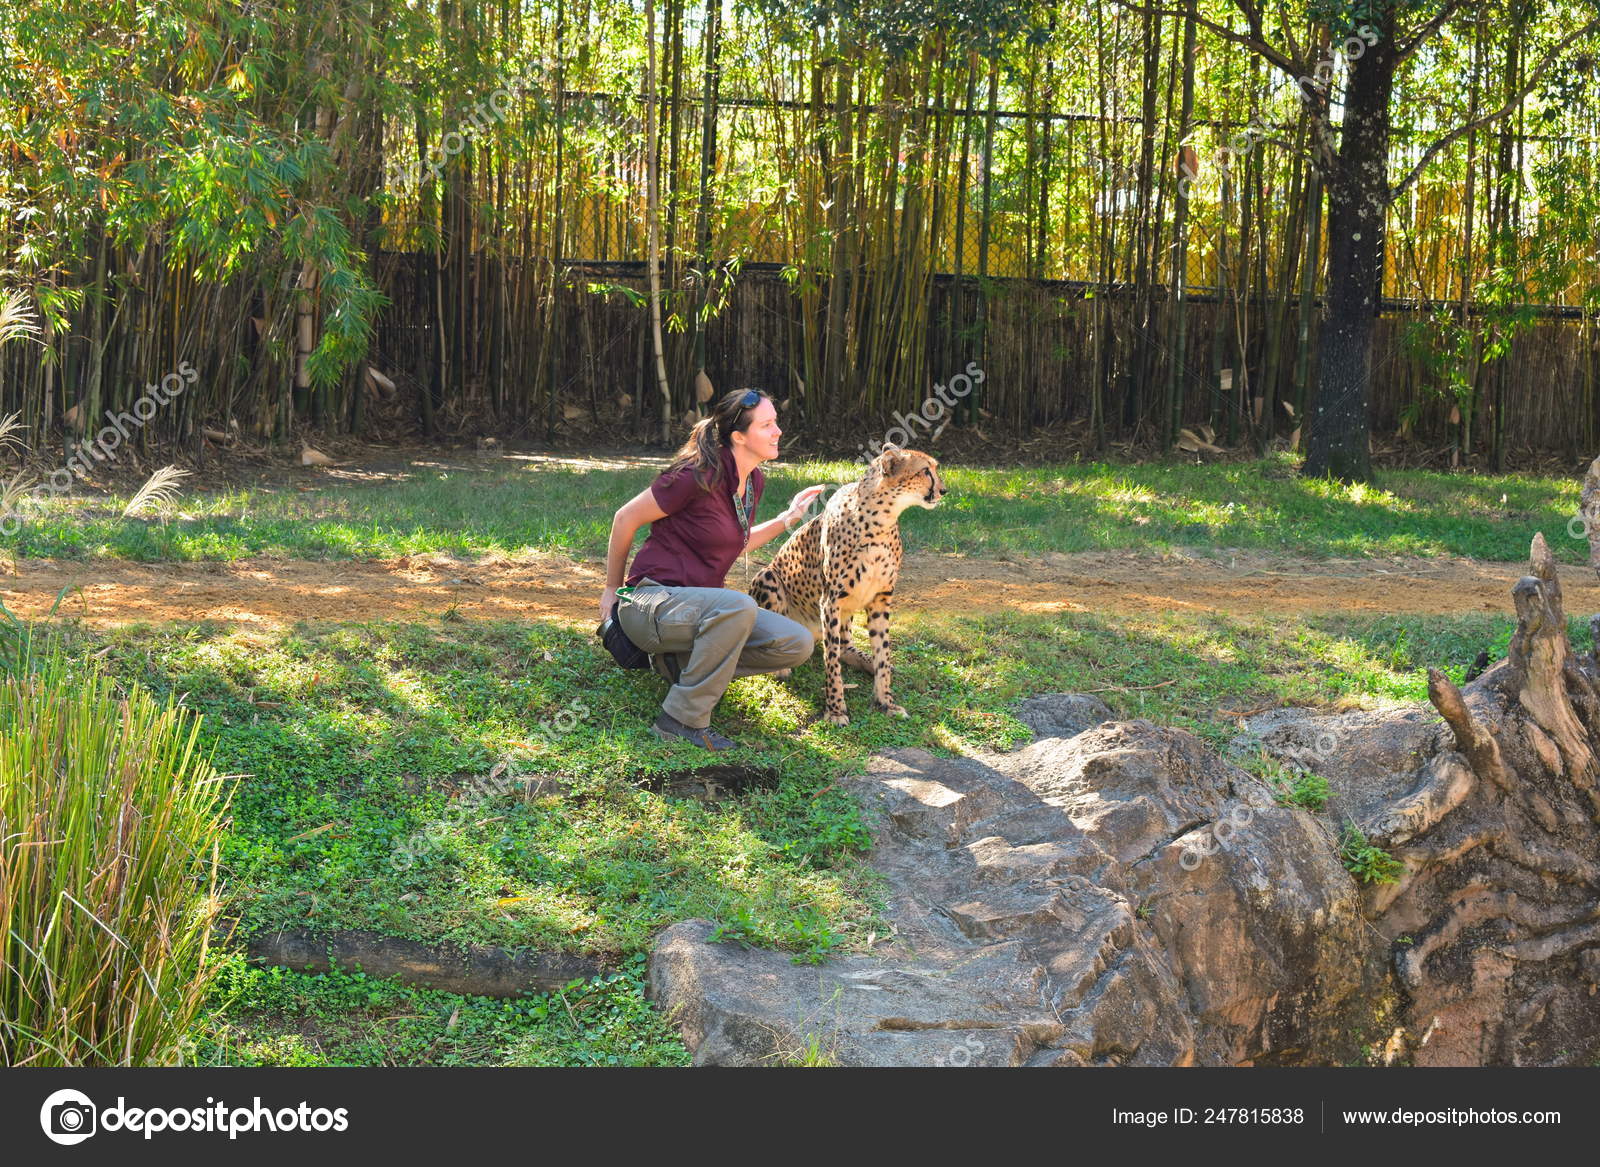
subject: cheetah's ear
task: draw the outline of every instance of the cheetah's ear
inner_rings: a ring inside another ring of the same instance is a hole
[[[887,478],[892,478],[904,472],[912,460],[912,454],[900,447],[886,445],[878,459],[882,474]]]

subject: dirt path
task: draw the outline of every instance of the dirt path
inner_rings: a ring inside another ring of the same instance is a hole
[[[90,564],[40,559],[18,561],[15,574],[0,576],[0,597],[16,615],[44,616],[62,587],[72,588],[59,610],[98,628],[129,623],[212,620],[265,628],[290,626],[300,620],[330,621],[432,619],[454,605],[463,617],[593,621],[602,579],[598,566],[555,557],[490,558],[469,562],[429,553],[375,561],[243,560],[231,563],[141,564],[110,560]],[[896,594],[898,608],[963,612],[1006,610],[1151,614],[1169,611],[1310,615],[1344,611],[1436,613],[1511,612],[1509,588],[1526,566],[1453,559],[1314,561],[1242,555],[1228,562],[1119,553],[1047,553],[1034,559],[1002,560],[936,555],[910,556]],[[1600,612],[1600,586],[1589,568],[1560,569],[1568,612]],[[744,566],[737,564],[727,584],[740,587]]]

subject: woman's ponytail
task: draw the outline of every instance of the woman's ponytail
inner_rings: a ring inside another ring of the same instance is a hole
[[[696,482],[704,490],[712,490],[720,483],[722,475],[721,450],[730,444],[730,433],[746,429],[750,422],[750,413],[764,400],[769,400],[766,394],[747,389],[732,391],[724,395],[706,416],[692,428],[687,439],[677,452],[669,470],[692,467]],[[747,405],[750,393],[756,393],[756,401]]]

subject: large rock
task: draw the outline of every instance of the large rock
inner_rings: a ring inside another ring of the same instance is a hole
[[[676,1017],[698,1065],[756,1065],[821,1057],[842,1065],[1171,1065],[1342,1061],[1351,1057],[1386,992],[1386,960],[1361,916],[1362,900],[1323,824],[1304,811],[1274,806],[1269,790],[1185,732],[1144,722],[1108,723],[1092,698],[1054,695],[1024,707],[1040,737],[1019,751],[972,760],[938,758],[915,748],[885,751],[850,786],[876,823],[872,864],[886,875],[891,940],[815,968],[795,966],[785,954],[710,943],[711,924],[692,920],[669,928],[659,939],[649,971],[653,998]]]
[[[1328,714],[1297,707],[1283,707],[1249,717],[1242,724],[1244,732],[1229,745],[1235,756],[1261,750],[1291,770],[1310,771],[1328,780],[1331,792],[1328,814],[1338,822],[1347,819],[1365,827],[1389,813],[1393,803],[1414,784],[1420,764],[1441,751],[1449,731],[1433,709],[1357,710]]]

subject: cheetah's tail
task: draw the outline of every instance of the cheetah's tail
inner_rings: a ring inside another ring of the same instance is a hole
[[[761,569],[753,579],[748,589],[750,594],[759,607],[782,614],[788,609],[782,582],[769,566]]]

